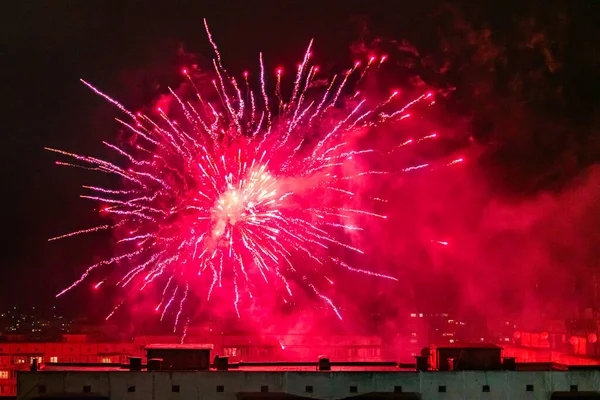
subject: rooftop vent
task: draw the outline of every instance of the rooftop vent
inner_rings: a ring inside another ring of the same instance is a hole
[[[213,347],[212,345],[202,344],[152,344],[146,346],[147,356],[148,359],[162,359],[162,370],[208,370],[210,367],[210,353]]]
[[[142,367],[142,358],[140,357],[129,357],[129,369],[132,371],[141,371]]]
[[[216,355],[214,359],[214,364],[216,369],[220,371],[225,371],[229,369],[229,357],[225,356],[220,356]]]
[[[318,370],[321,371],[330,371],[331,369],[331,363],[329,358],[325,356],[319,356],[318,365]]]

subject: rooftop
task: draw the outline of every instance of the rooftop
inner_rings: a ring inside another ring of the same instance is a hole
[[[453,344],[445,344],[441,346],[437,346],[436,349],[492,349],[497,349],[502,350],[502,347],[494,344],[486,343],[455,343]]]
[[[146,349],[175,350],[213,350],[213,344],[150,344],[145,346]]]
[[[276,372],[299,371],[304,371],[309,372],[318,370],[315,362],[315,365],[283,365],[279,364],[271,365],[249,366],[243,365],[239,366],[231,365],[229,371],[223,372],[241,371],[246,372]],[[85,366],[81,365],[73,366],[57,365],[47,364],[39,371],[43,372],[48,371],[63,371],[94,372],[130,372],[126,365],[120,366]],[[341,366],[331,365],[331,372],[406,372],[410,371],[414,372],[414,367],[410,368],[400,368],[397,366]]]

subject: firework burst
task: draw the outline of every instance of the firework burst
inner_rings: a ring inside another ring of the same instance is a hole
[[[246,72],[239,81],[224,68],[218,49],[206,25],[207,34],[217,56],[213,61],[216,77],[212,84],[212,99],[186,68],[181,71],[188,81],[184,89],[170,94],[174,107],[135,113],[84,81],[95,92],[115,105],[128,116],[128,121],[118,120],[133,136],[135,145],[127,147],[104,143],[123,158],[123,165],[53,149],[47,149],[75,159],[75,163],[56,163],[117,175],[124,183],[118,190],[85,185],[87,193],[81,197],[101,202],[100,212],[110,217],[111,223],[59,236],[52,240],[109,229],[114,231],[117,251],[115,256],[88,267],[78,280],[60,292],[58,297],[98,273],[94,270],[114,264],[126,265],[116,284],[129,290],[143,290],[153,285],[160,295],[155,309],[161,317],[172,316],[175,330],[186,331],[190,316],[184,310],[191,295],[209,302],[215,291],[226,291],[238,317],[245,302],[251,302],[268,288],[287,302],[297,290],[307,290],[341,319],[341,312],[323,286],[333,283],[326,274],[333,267],[376,278],[397,279],[377,272],[352,266],[335,254],[364,252],[347,240],[348,234],[362,229],[355,221],[366,218],[383,221],[386,217],[364,208],[352,208],[345,199],[355,196],[349,183],[366,175],[389,174],[394,172],[346,168],[353,160],[375,150],[355,148],[356,137],[382,124],[397,124],[409,117],[408,109],[420,102],[433,103],[432,94],[425,93],[407,103],[399,104],[397,91],[382,101],[372,102],[355,89],[365,76],[376,71],[387,57],[371,58],[363,69],[359,64],[317,86],[318,67],[311,63],[312,40],[297,70],[291,96],[285,100],[281,88],[282,69],[277,69],[274,81],[268,83],[262,53],[259,57],[260,73],[256,92]],[[96,289],[109,277],[92,283]],[[274,95],[269,96],[268,86],[275,86]],[[405,170],[424,168],[428,165],[416,165]],[[399,144],[398,149],[414,141],[410,140]],[[368,201],[385,201],[374,196]],[[121,301],[109,316],[121,306]]]

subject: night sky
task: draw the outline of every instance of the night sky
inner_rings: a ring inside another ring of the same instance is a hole
[[[62,243],[47,243],[47,238],[98,223],[95,204],[78,198],[81,185],[90,181],[89,173],[53,166],[56,156],[42,149],[47,146],[100,156],[108,154],[99,142],[117,137],[116,110],[91,93],[78,79],[89,80],[132,109],[143,107],[181,81],[180,67],[194,63],[208,67],[212,54],[201,20],[206,17],[232,71],[255,68],[259,50],[268,55],[270,65],[294,65],[311,37],[316,39],[315,54],[331,65],[350,63],[361,47],[395,49],[395,62],[428,85],[447,89],[441,119],[449,130],[468,137],[477,154],[471,167],[479,182],[484,182],[486,198],[520,207],[542,210],[541,199],[556,199],[559,214],[579,204],[581,184],[598,188],[600,175],[594,167],[600,160],[600,3],[596,1],[505,1],[476,6],[477,2],[405,1],[213,1],[57,0],[50,2],[21,0],[3,6],[0,28],[3,99],[2,137],[3,235],[0,268],[0,305],[37,305],[54,303],[54,294],[75,278],[82,267],[110,253],[110,241],[101,235]],[[569,223],[565,232],[574,232],[586,242],[586,249],[600,247],[600,207],[592,207],[585,219],[592,227]],[[60,301],[61,306],[78,310],[93,308],[96,298],[84,290]],[[591,252],[584,257],[587,268],[600,268],[600,254]],[[411,286],[431,287],[425,276],[415,276]],[[570,260],[583,249],[567,246],[563,258]],[[583,191],[585,200],[592,203],[600,191]],[[474,253],[496,254],[493,248],[480,247]],[[449,203],[458,197],[448,188]],[[438,271],[440,277],[454,274],[450,271]]]

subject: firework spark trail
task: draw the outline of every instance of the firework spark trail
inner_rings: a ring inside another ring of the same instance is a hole
[[[180,342],[180,344],[183,344],[185,340],[186,336],[187,338],[187,333],[190,321],[190,317],[189,316],[186,320],[186,322],[183,329],[182,336]]]
[[[128,115],[133,119],[136,120],[136,116],[129,111],[121,104],[107,95],[101,92],[92,85],[82,79],[80,79],[81,82],[87,86],[93,91],[97,94],[103,97],[108,101],[112,103],[118,107],[121,110]]]
[[[398,279],[394,277],[387,275],[377,273],[372,271],[356,268],[350,266],[344,262],[338,259],[333,259],[333,261],[344,268],[345,268],[351,271],[361,273],[372,276],[378,277],[395,281],[399,280]]]
[[[334,75],[327,89],[323,95],[321,102],[318,105],[314,114],[312,114],[309,120],[309,126],[311,125],[313,118],[314,118],[319,114],[321,109],[325,103],[328,95],[335,82],[337,75]]]
[[[107,321],[112,317],[119,308],[123,305],[125,301],[123,300],[116,306],[113,309],[107,316],[105,319]]]
[[[261,91],[263,96],[264,104],[267,116],[267,131],[264,136],[263,141],[265,140],[270,132],[271,128],[271,113],[269,107],[269,101],[268,96],[266,90],[266,85],[264,75],[264,65],[263,60],[262,53],[259,54],[260,66],[260,73]]]
[[[186,283],[186,286],[184,294],[180,302],[179,310],[176,316],[173,331],[175,334],[178,325],[180,316],[183,310],[183,307],[187,298],[189,289],[189,284]]]
[[[161,296],[155,311],[160,313],[161,322],[168,314],[173,314],[175,331],[184,317],[183,337],[191,320],[187,311],[191,297],[210,303],[212,293],[219,290],[231,296],[232,307],[239,318],[244,305],[265,288],[276,292],[287,302],[298,286],[308,290],[342,320],[342,315],[325,288],[305,277],[305,270],[317,271],[331,286],[334,282],[327,277],[333,268],[390,280],[397,278],[370,270],[351,267],[343,261],[328,255],[330,247],[363,255],[364,250],[347,243],[346,231],[362,232],[361,219],[387,219],[385,215],[336,203],[357,193],[346,185],[357,179],[391,174],[385,171],[348,169],[354,171],[347,177],[340,171],[355,158],[365,157],[375,150],[352,148],[351,134],[387,123],[398,123],[408,115],[405,110],[432,96],[428,92],[399,107],[397,92],[365,111],[358,112],[367,100],[359,89],[349,87],[349,76],[361,66],[359,62],[345,72],[341,83],[336,86],[336,75],[331,79],[325,90],[313,89],[311,84],[318,70],[311,62],[312,39],[297,70],[291,95],[285,102],[281,85],[281,69],[276,70],[275,105],[271,106],[267,89],[263,53],[259,54],[259,83],[262,102],[255,98],[247,72],[243,73],[245,86],[238,86],[236,79],[226,74],[221,55],[205,20],[206,33],[215,53],[214,68],[217,78],[211,83],[216,91],[210,98],[200,96],[200,88],[185,68],[183,72],[188,83],[182,92],[169,90],[179,106],[169,112],[159,108],[148,114],[133,114],[118,102],[85,81],[87,86],[131,117],[132,122],[117,121],[143,143],[124,148],[104,142],[109,149],[120,155],[125,166],[52,148],[46,149],[77,160],[80,164],[62,164],[113,174],[122,178],[124,187],[118,189],[84,186],[97,195],[81,197],[101,202],[101,213],[111,215],[115,222],[58,236],[52,240],[114,228],[118,247],[117,255],[88,267],[78,280],[60,292],[60,296],[80,284],[101,266],[116,264],[123,270],[117,285],[139,291],[153,284]],[[322,204],[306,208],[299,206],[298,199],[310,201],[321,196],[326,189],[335,193],[336,205]],[[375,67],[372,57],[362,71],[359,80],[369,71],[374,74],[385,59],[384,55]],[[427,164],[405,168],[404,172],[425,168]],[[463,161],[458,159],[444,165],[449,166]],[[369,200],[386,201],[377,197],[367,196]],[[397,148],[415,142],[408,139]],[[316,181],[314,185],[304,184],[309,179]],[[114,308],[109,317],[121,306],[122,302]],[[346,97],[345,90],[355,94]]]
[[[59,236],[48,239],[48,241],[53,241],[77,235],[82,234],[94,232],[101,230],[105,230],[110,228],[113,226],[109,225],[102,225],[95,227],[86,229],[73,232]]]

